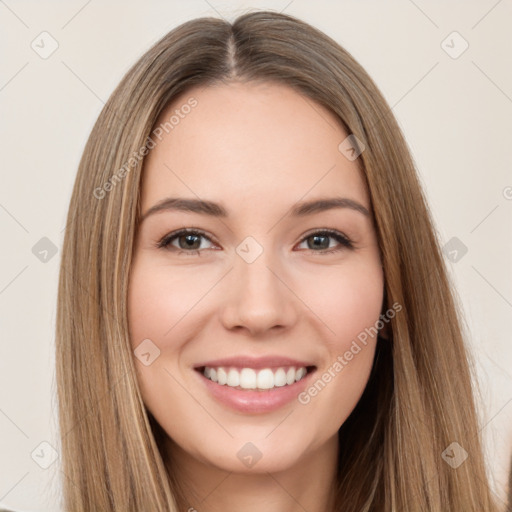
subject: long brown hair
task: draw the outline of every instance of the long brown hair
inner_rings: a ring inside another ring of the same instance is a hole
[[[259,10],[241,16],[232,23],[212,18],[195,19],[175,28],[148,50],[126,74],[102,110],[85,147],[72,195],[62,253],[58,300],[56,342],[57,377],[65,510],[74,511],[175,511],[184,506],[170,460],[163,460],[162,431],[145,409],[137,382],[127,320],[128,281],[140,213],[139,195],[143,164],[156,120],[170,101],[194,86],[234,81],[272,81],[286,84],[304,96],[332,110],[349,134],[354,134],[366,147],[360,157],[372,204],[385,278],[385,305],[399,303],[403,310],[391,320],[389,339],[379,341],[370,379],[362,398],[341,429],[336,510],[347,512],[452,511],[477,512],[497,510],[491,496],[483,457],[472,384],[474,379],[464,339],[460,308],[449,281],[435,230],[406,142],[387,103],[369,76],[345,49],[323,33],[292,16]],[[448,464],[450,458],[469,455],[460,465]]]

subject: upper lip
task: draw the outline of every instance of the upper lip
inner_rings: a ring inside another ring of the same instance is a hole
[[[275,368],[292,366],[299,367],[313,367],[314,365],[310,362],[275,355],[275,356],[254,357],[250,356],[241,356],[211,360],[193,366],[196,369],[207,367],[234,367],[259,369],[266,368]]]

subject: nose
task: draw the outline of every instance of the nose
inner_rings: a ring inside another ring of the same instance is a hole
[[[288,281],[286,272],[266,255],[265,250],[255,261],[249,263],[237,257],[232,270],[229,274],[229,278],[224,285],[221,320],[225,328],[229,330],[245,330],[254,337],[272,330],[282,330],[290,327],[296,322],[299,315],[300,301]]]

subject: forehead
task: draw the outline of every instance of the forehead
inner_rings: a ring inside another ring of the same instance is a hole
[[[348,160],[338,147],[348,135],[335,115],[326,108],[285,85],[273,83],[251,83],[225,84],[191,89],[174,100],[162,113],[157,122],[159,136],[151,136],[156,145],[147,155],[144,166],[141,198],[143,211],[168,195],[206,198],[244,207],[249,207],[248,201],[271,208],[271,204],[286,206],[299,200],[328,195],[342,195],[359,201],[370,208],[367,192],[362,172],[356,162]]]

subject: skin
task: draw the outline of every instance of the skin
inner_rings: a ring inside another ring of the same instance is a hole
[[[237,412],[218,402],[207,391],[193,366],[203,361],[236,355],[282,355],[314,362],[319,376],[347,351],[358,334],[377,323],[383,304],[384,276],[372,217],[348,208],[337,208],[294,219],[286,212],[299,201],[338,196],[354,199],[371,211],[369,196],[357,161],[350,161],[337,148],[347,135],[334,114],[286,86],[274,84],[234,83],[192,89],[174,101],[160,118],[166,119],[192,96],[199,104],[158,142],[146,157],[141,194],[142,215],[163,198],[175,196],[220,202],[230,213],[224,220],[192,212],[164,211],[146,217],[137,233],[129,292],[129,319],[132,348],[149,338],[161,353],[148,367],[136,361],[140,387],[146,406],[168,435],[165,455],[167,463],[179,468],[177,475],[187,492],[187,506],[200,511],[323,511],[332,509],[332,492],[337,462],[338,430],[355,407],[367,383],[374,356],[376,338],[369,338],[366,346],[305,406],[295,400],[273,412],[253,414]],[[162,237],[183,227],[204,230],[209,238],[198,237],[199,254],[188,248],[184,237],[175,238],[167,249],[155,247]],[[250,235],[262,246],[263,253],[250,265],[235,250]],[[310,232],[335,229],[350,239],[355,248],[346,248],[333,238],[321,238],[321,248],[315,248]],[[249,441],[263,454],[254,467],[245,467],[236,454]]]

